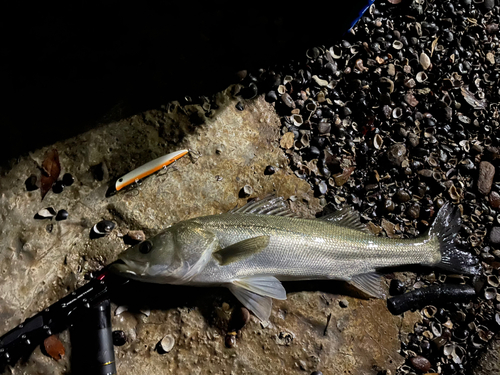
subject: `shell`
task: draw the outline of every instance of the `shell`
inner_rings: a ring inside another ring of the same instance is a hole
[[[496,288],[492,287],[486,287],[484,291],[484,295],[487,300],[491,300],[497,297],[497,292]]]
[[[428,77],[426,73],[423,71],[421,71],[416,74],[416,81],[420,83],[427,81]]]
[[[46,207],[48,208],[44,208],[37,212],[37,213],[35,216],[35,218],[42,219],[50,219],[56,215],[56,214],[55,210],[51,207]]]
[[[170,334],[166,334],[159,343],[159,348],[165,353],[166,353],[170,352],[173,348],[175,344],[175,338]]]
[[[92,230],[96,233],[100,235],[106,235],[110,233],[114,228],[115,227],[115,223],[111,221],[107,220],[103,220],[94,225],[94,226]]]
[[[487,280],[488,284],[496,288],[497,287],[500,285],[500,282],[497,276],[495,275],[488,275]]]
[[[382,145],[383,145],[383,141],[382,137],[378,134],[376,134],[373,141],[373,144],[376,149],[381,149]]]
[[[437,312],[437,308],[435,306],[429,305],[427,306],[426,306],[422,309],[422,313],[426,318],[430,318],[434,317]]]

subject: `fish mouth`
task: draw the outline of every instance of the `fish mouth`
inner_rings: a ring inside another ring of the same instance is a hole
[[[110,270],[116,273],[120,274],[124,274],[140,276],[144,276],[146,270],[149,266],[149,262],[140,261],[131,259],[126,259],[120,258],[110,265]]]

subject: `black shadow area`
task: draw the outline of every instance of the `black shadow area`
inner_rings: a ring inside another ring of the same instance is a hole
[[[169,100],[217,92],[235,81],[235,73],[240,70],[260,68],[275,64],[288,64],[291,60],[303,57],[307,48],[322,44],[330,45],[346,31],[368,0],[353,0],[340,4],[334,1],[292,3],[283,1],[236,2],[227,0],[206,1],[134,1],[103,0],[99,1],[55,3],[39,2],[4,2],[0,7],[0,125],[1,133],[0,162],[34,149],[83,132],[103,123],[120,119],[148,109],[155,108]]]

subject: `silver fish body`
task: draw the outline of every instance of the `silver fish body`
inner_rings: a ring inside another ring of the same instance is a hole
[[[127,250],[120,255],[121,264],[113,265],[115,271],[141,281],[199,286],[227,286],[243,304],[263,320],[269,319],[272,298],[285,299],[287,294],[280,281],[289,280],[336,279],[348,281],[371,296],[382,297],[380,286],[380,275],[375,271],[388,267],[416,264],[436,266],[456,272],[477,273],[476,259],[469,254],[455,248],[453,241],[460,226],[460,217],[452,205],[445,205],[440,211],[428,234],[418,238],[397,240],[374,236],[368,233],[355,212],[345,209],[323,218],[314,220],[294,217],[282,198],[269,197],[257,202],[252,202],[233,212],[190,219],[173,225],[158,235]]]

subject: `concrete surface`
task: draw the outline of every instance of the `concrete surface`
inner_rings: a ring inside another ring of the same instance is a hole
[[[254,188],[253,198],[273,193],[286,197],[297,196],[291,208],[309,218],[322,210],[309,185],[288,170],[285,154],[279,146],[279,121],[272,106],[259,97],[243,103],[246,109],[239,111],[235,108],[236,100],[229,89],[217,96],[218,108],[207,118],[199,106],[181,107],[175,103],[106,125],[63,142],[35,151],[17,161],[0,179],[0,330],[2,334],[84,283],[84,274],[111,262],[126,247],[122,237],[130,230],[143,230],[147,236],[154,235],[166,226],[191,217],[224,212],[247,201],[238,197],[240,189],[247,184]],[[405,360],[398,353],[400,342],[420,318],[419,313],[407,313],[402,317],[394,317],[387,311],[384,300],[365,300],[343,295],[344,289],[333,281],[324,291],[288,284],[291,290],[286,301],[275,301],[270,324],[265,328],[254,316],[238,335],[235,348],[226,348],[224,343],[230,311],[239,304],[228,291],[220,289],[172,289],[167,293],[156,293],[149,304],[153,307],[148,317],[135,308],[118,315],[113,315],[113,328],[125,330],[128,343],[115,349],[119,374],[305,374],[319,369],[325,374],[376,374],[383,369],[393,371]],[[189,148],[193,152],[180,160],[166,172],[162,171],[144,180],[137,188],[105,198],[109,181],[158,156],[182,148]],[[77,181],[60,194],[49,192],[42,202],[39,191],[26,192],[24,181],[32,174],[38,175],[44,156],[53,146],[59,151],[62,173],[71,172]],[[67,350],[66,356],[58,362],[46,356],[37,348],[26,363],[19,363],[9,371],[13,374],[70,374],[71,345],[69,335],[66,331],[59,335]],[[36,220],[32,217],[40,209],[48,206],[69,211],[68,221]],[[118,223],[115,230],[106,237],[91,240],[88,235],[93,225],[104,218]],[[156,343],[167,334],[173,335],[176,341],[172,351],[161,356],[155,349]],[[101,164],[103,181],[96,180],[91,167]],[[278,171],[270,177],[263,172],[269,164]],[[339,299],[349,302],[346,308],[339,307]]]

